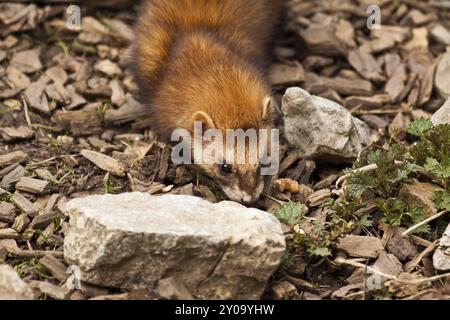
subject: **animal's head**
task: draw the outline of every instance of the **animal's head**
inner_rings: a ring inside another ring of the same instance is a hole
[[[194,137],[192,157],[198,168],[219,186],[230,200],[247,204],[255,203],[260,197],[264,188],[264,176],[261,171],[263,163],[262,157],[270,157],[271,133],[268,123],[272,106],[272,100],[268,97],[261,99],[259,124],[242,128],[225,128],[217,123],[215,119],[208,113],[201,111],[195,113],[192,120]]]

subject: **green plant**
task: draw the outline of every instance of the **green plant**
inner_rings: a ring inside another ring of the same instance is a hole
[[[430,120],[419,119],[411,124],[408,129],[408,133],[418,138],[418,140],[411,148],[411,154],[416,164],[423,166],[428,171],[436,176],[435,182],[443,186],[448,192],[450,189],[450,124],[443,124],[434,126]]]
[[[393,226],[410,225],[410,224],[414,225],[422,221],[424,216],[422,209],[414,206],[408,207],[402,200],[395,198],[391,198],[387,199],[377,199],[376,202],[377,207],[383,214],[381,221],[389,224]],[[428,225],[424,225],[413,231],[416,233],[427,233],[430,231],[430,227]]]
[[[274,214],[277,219],[282,222],[292,227],[293,226],[299,223],[304,216],[305,212],[303,206],[297,203],[293,202],[286,203],[288,204],[283,205],[275,210]]]
[[[274,215],[281,221],[294,228],[293,247],[308,253],[310,257],[326,257],[332,254],[332,246],[339,237],[352,232],[356,229],[360,229],[370,235],[372,228],[380,222],[395,226],[409,227],[415,225],[424,220],[424,214],[421,208],[411,205],[398,198],[399,191],[404,184],[409,182],[412,177],[419,178],[425,173],[426,177],[433,176],[436,183],[445,189],[434,193],[434,201],[437,207],[444,210],[450,210],[450,125],[433,126],[430,121],[421,119],[412,123],[407,131],[418,139],[411,147],[404,143],[391,141],[385,149],[375,146],[368,148],[352,168],[345,170],[345,186],[341,195],[337,199],[331,198],[321,208],[327,211],[325,220],[306,217],[302,206],[292,202],[284,205],[274,211]],[[428,224],[417,228],[413,232],[424,235],[429,239],[436,239],[447,225],[439,219],[432,230]]]

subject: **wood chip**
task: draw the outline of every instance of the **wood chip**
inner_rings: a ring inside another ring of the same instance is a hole
[[[376,270],[388,275],[397,276],[402,272],[403,272],[403,267],[401,263],[397,258],[396,256],[392,254],[388,254],[384,252],[381,252],[379,257],[373,266]],[[383,277],[381,277],[381,283],[385,283],[383,282],[389,279]]]
[[[8,83],[13,89],[19,89],[20,91],[27,88],[31,83],[30,80],[25,74],[15,67],[9,66],[6,70],[6,72]]]
[[[60,197],[59,198],[59,194],[52,194],[48,200],[44,211],[45,213],[49,213],[51,211],[55,208],[58,201]]]
[[[82,109],[77,111],[70,111],[66,112],[62,111],[57,111],[52,118],[52,122],[63,130],[70,130],[74,136],[82,136],[99,134],[103,131],[102,124],[101,120],[99,116],[99,109],[102,104],[100,103],[94,103],[86,106]]]
[[[58,181],[54,176],[54,175],[49,172],[46,168],[39,168],[34,171],[36,175],[42,179],[46,180],[52,183],[56,184]]]
[[[0,167],[5,167],[10,165],[16,162],[21,163],[28,159],[28,155],[22,151],[16,151],[1,155],[0,156]]]
[[[84,98],[83,96],[79,95],[76,91],[75,87],[71,85],[70,85],[65,88],[65,89],[68,94],[70,97],[70,103],[67,107],[67,109],[71,110],[77,108],[86,104],[87,102]]]
[[[25,96],[30,106],[40,112],[46,114],[50,114],[50,110],[48,100],[45,94],[45,90],[49,79],[46,77],[42,77],[37,81],[28,86],[24,93]]]
[[[341,239],[337,245],[337,249],[342,251],[352,257],[371,258],[377,258],[384,249],[380,239],[374,237],[366,236],[346,235]]]
[[[277,64],[273,64],[269,70],[269,80],[272,85],[275,86],[297,85],[305,80],[305,72],[303,68],[300,63],[293,63],[293,65],[276,63]]]
[[[442,191],[443,189],[437,185],[431,183],[414,181],[413,183],[404,184],[400,190],[398,197],[406,203],[416,206],[422,209],[425,217],[426,218],[430,217],[436,214],[438,211],[433,201],[434,197],[434,193],[438,191]]]
[[[30,224],[30,228],[35,229],[33,230],[43,229],[45,228],[56,219],[59,215],[59,213],[55,212],[49,212],[51,213],[46,213],[35,216]]]
[[[331,65],[334,61],[332,58],[323,57],[321,56],[310,55],[303,61],[303,65],[309,70],[313,70],[323,68]]]
[[[361,46],[360,50],[373,54],[382,52],[390,49],[394,47],[396,43],[394,39],[392,38],[388,38],[386,39],[376,39],[369,41],[364,42]]]
[[[391,99],[389,95],[385,94],[380,94],[369,97],[359,96],[352,96],[345,99],[344,106],[347,108],[352,109],[357,107],[363,109],[378,109],[391,102]]]
[[[34,216],[38,212],[38,208],[30,201],[17,191],[15,191],[12,197],[11,201],[21,210],[26,213],[30,216]]]
[[[34,136],[34,131],[30,128],[26,126],[21,126],[17,127],[8,127],[0,128],[0,134],[5,141],[8,142],[12,142],[20,140],[25,140],[32,139]]]
[[[21,51],[14,54],[10,61],[10,65],[16,68],[25,73],[33,73],[38,71],[42,69],[42,64],[40,60],[39,53],[39,49],[33,49],[31,50]]]
[[[309,204],[310,207],[316,207],[322,204],[329,199],[331,195],[331,191],[328,189],[323,189],[314,192],[308,196],[307,200]]]
[[[3,177],[0,184],[1,187],[8,190],[12,185],[18,181],[24,176],[25,172],[25,168],[21,166],[18,166],[15,168]]]
[[[79,153],[85,158],[93,163],[101,169],[105,171],[109,172],[114,175],[121,176],[125,176],[126,171],[127,171],[123,164],[111,157],[95,151],[84,149]]]
[[[111,100],[112,104],[118,107],[120,107],[126,102],[125,93],[123,89],[118,80],[115,79],[111,81],[109,85],[112,91]]]
[[[0,229],[0,239],[15,239],[19,238],[19,234],[16,231],[16,230],[9,228],[5,228],[7,229]]]
[[[54,299],[60,300],[64,300],[68,292],[67,292],[61,288],[49,282],[32,280],[29,284],[31,288],[33,288],[38,289],[41,293],[50,297]]]
[[[28,214],[20,214],[20,215],[16,217],[13,224],[11,228],[15,230],[19,233],[21,233],[25,230],[28,225],[30,221],[30,220],[27,215]]]
[[[344,43],[336,36],[335,31],[332,27],[325,27],[322,25],[316,25],[312,24],[305,30],[301,30],[300,35],[305,43],[309,51],[314,54],[329,56],[345,56],[347,49]]]
[[[134,33],[132,29],[129,25],[118,19],[106,19],[107,18],[103,19],[103,21],[108,27],[109,35],[120,42],[121,43],[126,44],[131,43],[131,42],[134,38]]]
[[[342,95],[351,96],[369,96],[373,94],[373,87],[370,81],[362,80],[351,80],[338,77],[334,78],[319,77],[313,74],[309,73],[305,85],[307,90],[314,94],[318,94],[325,91],[330,88],[334,90],[338,93]]]
[[[116,110],[114,109],[108,109],[105,113],[104,121],[108,124],[113,124],[117,125],[125,123],[136,119],[137,118],[142,117],[148,114],[148,110],[143,105],[138,102],[129,94],[127,94],[126,97],[127,102],[120,108]]]
[[[401,59],[399,55],[395,53],[389,53],[384,56],[385,64],[385,72],[388,78],[391,78],[398,67],[401,63]]]
[[[3,222],[9,223],[13,223],[15,218],[15,212],[16,210],[14,205],[10,203],[4,201],[0,201],[0,221]]]
[[[45,92],[50,99],[54,100],[59,103],[64,105],[68,105],[71,104],[72,100],[73,93],[67,90],[59,83],[55,83],[46,86]]]
[[[96,70],[110,77],[112,77],[119,76],[122,72],[119,66],[115,63],[109,60],[101,60],[94,66],[95,70]]]
[[[1,178],[7,174],[12,171],[18,166],[19,166],[19,163],[14,163],[0,170],[0,178]]]
[[[428,34],[428,29],[424,27],[422,28],[417,28],[413,29],[413,38],[402,47],[406,50],[421,49],[428,49],[429,44],[428,39],[429,35]]]
[[[65,281],[69,275],[65,272],[67,268],[64,263],[62,262],[57,258],[51,255],[47,255],[45,256],[39,260],[39,263],[45,267],[53,276],[61,282]]]
[[[18,190],[34,194],[43,194],[47,191],[46,190],[49,185],[48,181],[41,180],[28,177],[22,177],[15,186],[17,190]]]
[[[407,230],[404,228],[394,227],[386,225],[382,225],[381,227],[384,231],[382,242],[386,244],[386,250],[390,253],[394,254],[400,261],[404,261],[408,259],[413,258],[417,253],[417,249],[411,241],[409,236],[403,236],[403,232]]]
[[[382,39],[386,41],[394,41],[397,43],[401,43],[405,41],[407,39],[411,37],[411,33],[410,28],[404,27],[384,25],[380,29],[375,28],[371,29],[371,36],[374,38]]]
[[[393,102],[397,102],[404,88],[405,84],[404,84],[407,78],[406,72],[404,64],[400,64],[396,69],[391,77],[386,84],[384,91],[388,94]]]
[[[384,82],[385,78],[382,73],[381,69],[377,62],[370,53],[368,53],[360,49],[355,49],[357,50],[352,50],[348,53],[347,58],[349,62],[356,71],[364,78],[371,81],[380,82]]]
[[[52,81],[61,85],[63,85],[67,82],[68,78],[68,76],[66,72],[62,67],[57,65],[47,69],[45,72],[45,73]]]

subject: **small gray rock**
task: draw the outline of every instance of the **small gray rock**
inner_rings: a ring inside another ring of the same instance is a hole
[[[0,265],[0,300],[31,300],[35,298],[31,289],[20,277],[17,273],[11,266],[7,265]]]
[[[441,271],[450,270],[450,224],[449,224],[440,240],[439,246],[436,250],[433,256],[433,265],[435,269]]]
[[[64,243],[64,251],[66,260],[79,266],[81,271],[81,280],[97,285],[130,289],[148,288],[155,285],[158,280],[171,277],[180,282],[197,299],[259,299],[269,278],[279,265],[285,250],[285,242],[280,223],[269,213],[228,201],[213,204],[197,197],[178,195],[153,196],[142,193],[125,193],[117,195],[90,196],[73,200],[66,204],[64,210],[70,217],[70,227]]]
[[[369,127],[362,121],[352,116],[348,110],[333,101],[312,95],[303,89],[294,87],[287,90],[282,102],[282,113],[284,124],[284,134],[289,144],[297,149],[300,157],[304,158],[315,159],[325,158],[329,161],[342,162],[352,161],[357,157],[364,147],[371,143]]]

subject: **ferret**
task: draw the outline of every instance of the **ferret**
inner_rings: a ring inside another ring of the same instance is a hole
[[[138,86],[140,99],[149,109],[151,128],[162,141],[169,141],[173,130],[182,128],[193,132],[194,122],[200,122],[204,129],[218,129],[225,134],[226,129],[252,129],[271,128],[270,115],[272,111],[271,87],[267,79],[267,70],[270,56],[270,46],[285,5],[284,0],[149,0],[144,2],[138,13],[135,41],[132,51],[132,68]],[[199,169],[216,183],[230,200],[248,204],[256,202],[263,192],[264,180],[260,173],[260,165],[252,163],[231,164],[225,157],[226,149],[213,156],[224,159],[221,164],[206,163],[198,165]],[[249,153],[248,143],[242,149],[227,150],[236,155]]]

